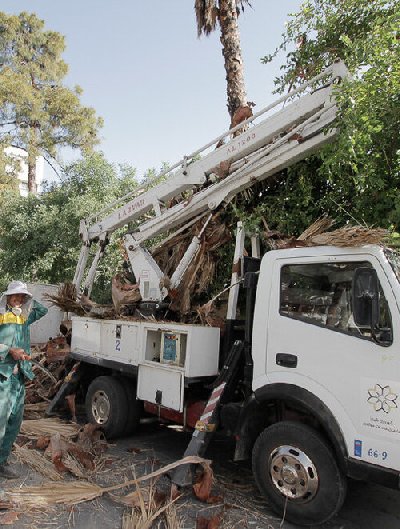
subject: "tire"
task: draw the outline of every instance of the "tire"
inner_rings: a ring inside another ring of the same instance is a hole
[[[143,414],[143,401],[136,399],[136,380],[127,377],[118,377],[118,379],[124,388],[127,400],[128,406],[128,410],[126,422],[123,433],[127,436],[132,434],[138,430],[140,425],[140,419]]]
[[[89,422],[100,425],[107,438],[115,438],[123,434],[126,426],[128,414],[128,401],[124,387],[116,377],[106,376],[99,376],[90,385],[88,389],[85,402],[86,412]]]
[[[253,472],[257,485],[261,492],[270,502],[271,507],[278,515],[283,516],[289,521],[296,524],[307,525],[319,524],[325,522],[337,513],[341,508],[345,498],[347,487],[346,478],[341,472],[327,443],[314,429],[300,423],[292,422],[279,422],[265,429],[258,438],[253,448]]]

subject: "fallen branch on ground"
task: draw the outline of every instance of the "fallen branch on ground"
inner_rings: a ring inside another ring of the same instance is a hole
[[[105,493],[112,492],[159,476],[165,474],[181,465],[190,464],[199,464],[206,468],[211,464],[211,461],[195,456],[188,456],[148,474],[141,476],[136,479],[124,482],[124,483],[104,488],[92,483],[87,483],[80,481],[73,481],[66,483],[53,482],[49,483],[45,483],[40,486],[26,487],[6,490],[4,495],[5,500],[0,503],[0,507],[4,507],[9,508],[17,506],[19,508],[34,509],[58,504],[73,505],[88,501],[100,497]]]

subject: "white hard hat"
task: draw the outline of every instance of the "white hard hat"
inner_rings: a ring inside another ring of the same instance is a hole
[[[15,280],[16,281],[11,281],[8,285],[7,290],[2,295],[7,296],[15,294],[23,294],[28,296],[31,298],[33,297],[31,293],[27,290],[27,284],[21,281]]]

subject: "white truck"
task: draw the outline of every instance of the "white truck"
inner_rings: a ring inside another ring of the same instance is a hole
[[[203,454],[217,425],[236,438],[235,460],[252,457],[254,475],[259,488],[273,508],[289,520],[307,525],[325,522],[341,508],[346,492],[346,476],[376,481],[398,489],[400,473],[400,403],[399,337],[400,321],[400,270],[395,255],[379,247],[346,248],[318,247],[270,251],[260,260],[255,240],[253,259],[243,258],[243,231],[238,229],[235,258],[242,263],[241,271],[235,270],[228,306],[228,321],[222,342],[219,328],[158,321],[99,320],[73,317],[72,357],[78,361],[60,397],[74,381],[85,394],[88,419],[102,426],[109,436],[127,435],[137,429],[143,411],[194,428],[186,454]],[[97,264],[110,232],[134,219],[140,228],[124,240],[147,309],[168,303],[168,289],[159,283],[163,275],[143,245],[144,241],[175,228],[180,231],[245,188],[310,154],[335,136],[336,130],[325,130],[337,113],[332,95],[333,81],[347,74],[340,62],[324,74],[331,78],[325,86],[304,95],[219,148],[197,160],[198,151],[173,168],[171,178],[121,205],[115,203],[103,219],[81,223],[83,246],[75,278],[77,286],[82,280],[91,242],[99,240],[99,248],[83,288],[89,292]],[[170,283],[177,286],[199,243],[199,237],[195,237]],[[244,321],[236,321],[237,280],[244,277],[246,312]],[[165,202],[188,188],[193,190],[190,200],[168,207]],[[221,180],[214,178],[215,166],[228,159],[231,172]],[[189,469],[180,469],[172,478],[177,485],[188,484]],[[139,224],[142,214],[153,210],[153,217]],[[264,115],[264,110],[247,122]]]

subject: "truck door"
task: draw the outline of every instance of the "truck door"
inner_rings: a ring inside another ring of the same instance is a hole
[[[311,257],[303,260],[296,258],[275,261],[268,319],[267,374],[269,383],[288,383],[302,387],[320,398],[334,414],[345,438],[349,456],[386,467],[400,469],[400,452],[397,445],[400,440],[400,346],[398,333],[393,330],[400,328],[398,311],[392,288],[384,269],[375,255],[336,255],[331,258]],[[355,270],[360,267],[375,267],[379,280],[379,307],[380,316],[379,327],[374,334],[367,328],[357,328],[352,315],[352,281]]]

